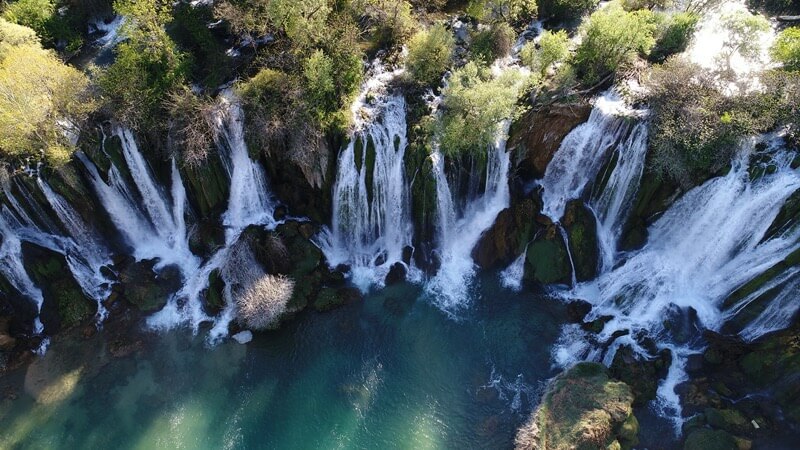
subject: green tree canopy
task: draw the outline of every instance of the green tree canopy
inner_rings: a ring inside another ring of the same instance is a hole
[[[655,44],[654,34],[655,28],[651,12],[642,10],[633,12],[626,12],[619,3],[614,2],[592,14],[582,31],[582,41],[576,52],[575,62],[579,74],[586,84],[590,84],[598,81],[607,75],[614,72],[623,64],[629,61],[638,54],[646,55]]]
[[[455,41],[451,33],[442,25],[435,25],[429,29],[417,32],[410,41],[408,47],[408,54],[406,65],[411,78],[422,85],[434,85],[451,64],[455,45]]]
[[[779,34],[771,50],[771,55],[777,62],[781,63],[786,70],[796,71],[800,71],[800,27],[792,27],[784,30]]]
[[[0,19],[0,152],[4,158],[42,156],[53,165],[59,165],[68,161],[74,149],[74,143],[95,105],[87,76],[79,71],[62,63],[52,52],[42,48],[33,30]]]

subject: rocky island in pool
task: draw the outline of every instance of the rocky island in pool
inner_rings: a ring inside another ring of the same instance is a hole
[[[772,450],[797,448],[800,427],[800,4],[787,0],[181,0],[9,0],[0,5],[0,448],[271,448],[431,448]]]

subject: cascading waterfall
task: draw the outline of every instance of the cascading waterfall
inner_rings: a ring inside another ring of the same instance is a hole
[[[599,96],[596,100],[588,121],[578,126],[565,137],[546,170],[544,178],[539,182],[543,189],[543,212],[554,222],[559,222],[563,216],[568,202],[582,197],[587,186],[596,178],[604,163],[609,152],[617,146],[624,145],[618,151],[622,152],[625,146],[624,139],[630,134],[633,120],[640,112],[629,108],[613,89]]]
[[[221,94],[221,104],[216,114],[217,143],[223,162],[231,181],[230,197],[228,203],[228,209],[223,216],[223,223],[226,227],[226,239],[224,247],[216,252],[210,259],[193,271],[184,274],[185,280],[181,289],[171,298],[163,309],[148,319],[147,324],[153,329],[168,329],[188,323],[196,333],[202,322],[213,321],[213,326],[209,333],[208,341],[213,344],[228,335],[228,326],[235,316],[234,302],[227,279],[224,293],[227,305],[217,317],[211,318],[203,311],[202,302],[203,293],[208,287],[209,275],[215,270],[222,268],[227,261],[232,247],[247,226],[257,225],[273,228],[278,224],[274,219],[275,202],[268,187],[264,170],[258,163],[250,158],[244,137],[242,108],[237,98],[229,90]]]
[[[34,321],[34,332],[38,334],[42,333],[44,329],[39,317],[44,300],[42,292],[30,278],[24,267],[22,256],[21,243],[20,239],[7,220],[10,213],[4,205],[2,213],[0,216],[0,235],[2,235],[2,243],[0,243],[0,271],[14,287],[19,292],[34,303],[37,312],[37,316]]]
[[[117,127],[114,132],[121,142],[123,155],[134,186],[130,186],[117,167],[112,165],[108,172],[109,183],[105,182],[94,165],[83,154],[77,153],[88,171],[90,180],[109,216],[126,241],[132,247],[134,257],[138,260],[158,259],[156,270],[169,265],[176,265],[184,275],[193,272],[199,266],[199,259],[190,252],[187,236],[185,220],[186,194],[177,166],[173,160],[171,166],[171,199],[157,184],[146,161],[138,148],[130,130]]]
[[[469,200],[463,212],[457,211],[444,168],[444,157],[438,149],[431,156],[437,189],[437,226],[438,242],[437,251],[441,264],[437,274],[426,284],[426,291],[433,296],[434,302],[445,312],[454,314],[470,304],[470,290],[476,269],[471,253],[483,233],[492,226],[498,214],[509,205],[510,197],[508,178],[510,162],[505,139],[498,139],[487,154],[485,189],[482,195]],[[506,136],[511,121],[506,121],[501,128],[500,136]]]
[[[107,278],[101,271],[102,267],[111,265],[110,252],[102,243],[98,235],[86,225],[74,210],[60,195],[56,194],[45,180],[40,177],[36,180],[45,197],[61,221],[68,233],[67,247],[63,253],[74,277],[85,294],[96,301],[98,309],[96,319],[99,324],[107,317],[107,311],[102,304],[110,293],[112,281]]]
[[[666,382],[659,389],[660,410],[679,422],[681,409],[673,388],[684,376],[682,365],[686,355],[699,350],[694,344],[676,338],[664,324],[664,319],[693,308],[702,327],[717,330],[742,307],[727,312],[722,302],[735,290],[800,249],[800,227],[765,240],[765,235],[788,198],[800,188],[800,171],[790,168],[793,155],[773,146],[770,151],[776,171],[751,180],[748,164],[749,152],[745,151],[728,174],[711,180],[687,193],[667,210],[649,229],[649,240],[646,246],[594,281],[578,285],[570,295],[590,301],[594,306],[588,320],[607,315],[614,316],[597,338],[601,342],[609,340],[616,331],[630,330],[632,336],[641,333],[654,337],[662,348],[673,350],[673,364]],[[750,323],[742,333],[747,339],[754,339],[787,323],[795,309],[797,280],[793,279],[761,315]],[[561,363],[599,356],[590,352],[589,337],[564,329],[570,335],[554,352],[555,359]],[[606,356],[607,364],[619,344],[628,343],[643,353],[647,353],[632,339],[617,340]]]
[[[596,198],[592,199],[590,206],[597,218],[597,229],[601,258],[600,274],[611,269],[616,258],[617,244],[631,209],[640,184],[644,169],[647,150],[648,134],[647,123],[641,122],[634,126],[628,137],[615,148],[616,163],[603,189]]]
[[[500,273],[501,285],[516,292],[522,291],[525,263],[527,256],[527,245],[525,251],[510,265]]]
[[[317,238],[318,244],[325,254],[330,265],[350,265],[352,282],[365,291],[372,285],[381,286],[392,265],[403,261],[404,250],[412,245],[413,225],[411,220],[409,184],[406,178],[404,159],[407,142],[406,105],[403,96],[386,93],[387,84],[401,72],[387,72],[378,62],[372,67],[373,74],[364,86],[352,109],[356,127],[348,146],[340,152],[337,164],[337,175],[333,190],[333,216],[331,229],[323,231]]]

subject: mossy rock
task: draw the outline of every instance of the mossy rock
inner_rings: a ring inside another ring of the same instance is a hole
[[[121,291],[122,298],[143,312],[151,312],[161,310],[167,302],[170,295],[177,291],[181,286],[182,280],[179,268],[172,266],[164,267],[158,274],[154,273],[155,260],[147,260],[129,264],[120,270],[119,278],[120,282],[118,287]]]
[[[596,220],[592,212],[580,201],[572,201],[567,206],[563,222],[565,226],[568,237],[570,249],[578,281],[587,281],[595,278],[598,272],[599,252],[599,244],[597,238],[597,229]]]
[[[229,196],[230,182],[221,161],[219,154],[215,152],[208,157],[204,163],[195,167],[181,167],[181,175],[187,187],[187,197],[202,219],[206,219],[221,215],[226,209]]]
[[[204,300],[204,308],[206,312],[215,315],[220,312],[225,305],[224,291],[225,287],[225,282],[222,278],[219,269],[215,269],[209,274],[208,281],[208,287],[205,291]]]
[[[532,416],[529,422],[519,430],[515,441],[517,449],[539,449],[543,448],[560,450],[573,449],[631,448],[637,442],[638,422],[633,415],[633,405],[634,396],[629,387],[624,383],[611,379],[603,366],[596,363],[580,363],[551,381],[541,403]]]
[[[23,241],[22,250],[26,269],[32,280],[41,290],[44,298],[41,314],[41,320],[48,334],[52,334],[63,328],[68,328],[78,324],[87,319],[91,318],[97,311],[96,303],[85,295],[73,277],[64,256],[50,250]]]
[[[635,405],[642,406],[655,398],[660,380],[666,376],[671,362],[671,354],[668,350],[654,358],[649,358],[637,354],[630,345],[624,345],[617,350],[609,371],[612,376],[628,384],[631,388],[636,398]]]
[[[684,444],[684,450],[739,450],[736,439],[730,433],[720,430],[713,430],[704,428],[693,431],[687,438]]]
[[[537,240],[531,244],[528,248],[527,256],[525,266],[524,278],[542,284],[547,284],[558,283],[569,284],[571,277],[571,269],[567,252],[565,247],[559,236],[558,238]]]
[[[704,413],[707,422],[711,427],[724,430],[730,433],[737,434],[741,434],[749,432],[751,427],[750,421],[739,411],[735,409],[727,409],[707,408]]]

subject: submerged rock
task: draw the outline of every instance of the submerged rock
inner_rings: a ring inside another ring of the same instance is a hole
[[[253,335],[251,331],[247,330],[239,332],[233,335],[232,338],[233,339],[240,344],[246,344],[252,341],[253,339]]]
[[[596,363],[580,363],[552,380],[540,404],[526,425],[519,430],[514,444],[518,450],[560,449],[604,449],[608,448],[629,449],[638,443],[638,422],[633,414],[634,395],[628,385],[611,379],[603,366]]]

